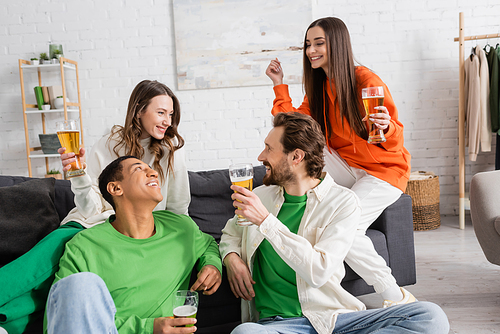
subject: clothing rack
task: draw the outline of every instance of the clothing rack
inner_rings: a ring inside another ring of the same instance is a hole
[[[458,127],[459,151],[459,229],[465,229],[465,209],[470,210],[470,201],[465,195],[465,104],[464,83],[465,79],[464,68],[464,60],[465,50],[464,41],[469,40],[479,40],[500,37],[500,33],[496,33],[483,35],[464,36],[464,16],[463,12],[459,12],[459,37],[454,38],[455,42],[459,41],[459,104]]]

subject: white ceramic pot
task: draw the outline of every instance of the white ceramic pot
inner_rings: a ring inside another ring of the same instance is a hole
[[[39,60],[31,60],[31,65],[39,65]]]
[[[58,98],[57,97],[54,101],[54,107],[57,109],[63,109],[64,107],[64,101],[62,97]],[[67,98],[66,100],[67,104],[69,101]]]

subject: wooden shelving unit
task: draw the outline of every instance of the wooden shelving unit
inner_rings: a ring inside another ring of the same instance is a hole
[[[19,67],[23,114],[25,134],[27,160],[29,176],[32,177],[32,168],[31,159],[36,158],[45,158],[45,162],[47,173],[49,170],[49,158],[58,158],[60,154],[43,154],[40,147],[34,147],[30,146],[28,124],[28,115],[36,114],[40,114],[43,133],[44,135],[46,132],[45,115],[49,113],[63,113],[66,121],[68,118],[68,113],[78,113],[78,117],[80,121],[80,131],[81,145],[84,145],[81,103],[78,70],[78,62],[62,57],[61,57],[58,64],[51,64],[31,65],[31,61],[19,59]],[[61,80],[62,92],[64,103],[63,109],[39,110],[37,104],[27,104],[24,79],[24,72],[31,72],[36,71],[38,75],[38,84],[31,85],[28,87],[42,86],[42,78],[44,73],[55,72],[59,72]],[[65,71],[74,71],[76,75],[76,86],[78,102],[67,102],[67,91],[65,81]]]

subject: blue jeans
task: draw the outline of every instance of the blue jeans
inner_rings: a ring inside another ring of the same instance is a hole
[[[52,286],[49,293],[46,312],[47,316],[47,331],[50,334],[67,333],[77,334],[100,333],[118,334],[114,319],[116,309],[112,298],[104,282],[98,275],[87,272],[70,275],[62,279]]]
[[[395,306],[383,309],[374,309],[363,311],[340,314],[337,319],[334,330],[332,334],[362,334],[375,333],[379,334],[386,333],[411,333],[448,334],[449,330],[449,325],[447,317],[441,308],[435,304],[427,302],[416,302],[414,303]],[[244,323],[236,327],[231,334],[248,334],[252,333],[281,334],[318,334],[312,326],[308,319],[304,317],[283,319],[285,318],[277,317],[261,319],[256,323]]]

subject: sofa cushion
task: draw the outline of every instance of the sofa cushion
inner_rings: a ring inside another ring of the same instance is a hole
[[[74,195],[71,189],[71,182],[68,180],[56,180],[55,185],[55,204],[59,217],[59,221],[62,221],[67,215],[75,206],[74,199]]]
[[[62,221],[67,215],[71,209],[75,207],[74,200],[74,195],[71,189],[71,184],[69,180],[56,180],[54,188],[55,188],[55,204],[59,217],[59,221]],[[31,180],[33,178],[21,176],[10,176],[0,175],[0,187],[10,186]]]
[[[0,187],[0,254],[2,254],[0,262],[0,267],[20,256],[26,252],[49,233],[59,226],[59,217],[54,204],[55,196],[55,188],[54,190],[55,179],[51,178],[45,179],[33,179],[11,186]]]
[[[234,216],[234,208],[230,199],[233,192],[230,188],[231,183],[229,177],[228,168],[221,170],[217,170],[197,172],[193,172],[189,171],[189,177],[191,196],[191,202],[189,206],[189,216],[195,221],[202,231],[213,236],[219,242],[221,235],[221,231],[225,226],[227,220]],[[265,166],[254,167],[254,188],[261,185],[265,172]]]
[[[223,265],[222,282],[218,289],[214,294],[210,295],[199,294],[199,305],[197,319],[197,327],[200,329],[195,333],[228,333],[241,322],[241,300],[235,297],[231,290],[227,276],[226,267]],[[189,286],[193,285],[197,278],[197,272],[193,270]],[[228,326],[228,328],[220,328],[224,327]]]

